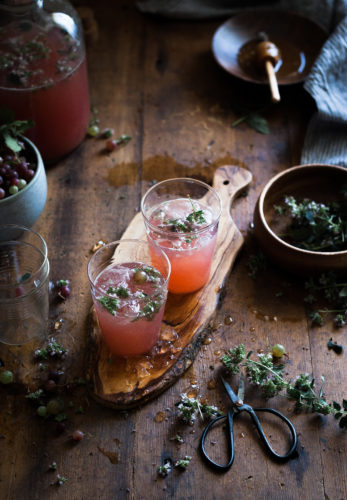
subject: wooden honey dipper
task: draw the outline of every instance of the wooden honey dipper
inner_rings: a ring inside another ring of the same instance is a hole
[[[266,39],[266,35],[262,34],[261,33],[263,40],[257,44],[255,49],[256,53],[256,61],[259,67],[265,68],[268,78],[272,97],[272,101],[276,103],[280,101],[280,97],[277,80],[275,72],[274,67],[281,57],[280,51],[276,45],[270,41]]]

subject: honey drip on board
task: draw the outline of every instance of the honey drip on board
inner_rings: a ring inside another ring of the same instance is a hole
[[[154,420],[155,422],[160,423],[164,421],[166,417],[166,416],[165,412],[161,411],[160,411],[155,415]]]
[[[193,389],[193,388],[187,391],[187,397],[190,398],[197,398],[197,397],[199,393],[197,389]]]
[[[118,464],[119,460],[119,455],[117,452],[113,452],[106,450],[100,446],[97,447],[100,452],[109,459],[112,464]]]
[[[179,164],[175,159],[168,155],[157,155],[144,159],[142,166],[142,172],[175,172],[175,177],[183,177],[187,176],[187,168],[189,168],[189,177],[194,177],[194,175],[199,175],[209,165],[213,163],[213,169],[225,165],[239,165],[240,167],[247,168],[246,164],[236,158],[233,158],[229,153],[222,157],[210,159],[211,153],[210,153],[207,158],[193,164]],[[127,172],[134,170],[136,172],[139,168],[139,163],[135,162],[130,162],[128,163],[118,163],[109,168],[107,178],[108,182],[111,186],[118,187],[124,186],[124,181]],[[153,183],[153,178],[148,179],[148,181]]]
[[[224,324],[227,325],[231,325],[233,323],[233,319],[230,315],[226,315],[228,316],[225,316],[224,320]]]
[[[216,388],[216,381],[214,380],[210,380],[207,385],[208,389],[211,390]]]

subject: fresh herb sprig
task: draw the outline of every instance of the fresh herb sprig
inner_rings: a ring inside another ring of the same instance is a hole
[[[111,314],[114,315],[114,313],[118,310],[119,306],[119,302],[117,298],[115,297],[111,297],[106,295],[97,299],[100,304]]]
[[[209,419],[217,416],[222,414],[216,406],[212,406],[205,404],[201,403],[198,398],[188,397],[187,393],[183,393],[179,402],[177,402],[175,406],[177,407],[179,416],[184,423],[191,424],[196,420],[198,415],[203,422],[205,416]]]
[[[44,348],[35,350],[34,355],[35,359],[42,359],[46,360],[50,358],[64,358],[68,352],[68,349],[66,348],[62,345],[57,343],[55,339],[52,337]]]
[[[172,470],[172,465],[171,460],[166,460],[163,465],[157,467],[157,474],[161,477],[163,478],[167,476]]]
[[[190,196],[187,196],[192,206],[192,212],[187,215],[185,219],[177,218],[179,219],[168,219],[163,221],[164,227],[168,227],[170,231],[175,232],[181,232],[186,233],[194,231],[194,224],[201,225],[207,222],[205,216],[203,209],[197,210]]]
[[[256,278],[259,272],[266,270],[268,266],[268,262],[266,257],[263,253],[263,252],[260,251],[256,254],[251,254],[248,259],[247,266],[249,271],[248,274],[252,279]]]
[[[179,469],[183,471],[185,471],[189,465],[192,458],[191,456],[186,455],[183,459],[179,459],[174,462],[174,466]]]
[[[115,294],[119,297],[124,298],[128,298],[130,294],[128,288],[122,286],[116,287],[110,286],[107,291],[107,294]]]
[[[163,304],[164,300],[163,294],[159,293],[151,297],[144,297],[145,304],[141,310],[133,321],[136,321],[142,318],[148,321],[153,321],[154,317],[159,311]]]
[[[155,269],[151,267],[145,266],[141,266],[143,267],[138,267],[134,268],[134,275],[136,283],[140,283],[141,284],[145,281],[136,281],[136,274],[139,273],[145,273],[146,275],[146,281],[157,283],[160,281],[160,272]]]
[[[242,123],[245,122],[253,129],[259,133],[266,135],[270,133],[269,126],[267,120],[263,117],[261,113],[269,107],[267,106],[261,108],[253,110],[244,108],[239,108],[235,110],[241,116],[232,123],[231,126],[233,129]]]
[[[23,146],[19,140],[19,136],[24,133],[27,129],[31,128],[35,123],[31,120],[15,120],[15,116],[12,110],[5,107],[0,107],[0,141],[4,143],[8,149],[9,149],[15,154],[19,153],[23,148]]]
[[[289,400],[295,400],[295,405],[297,410],[307,409],[320,414],[327,415],[332,414],[336,420],[339,420],[339,427],[347,429],[347,402],[344,398],[341,405],[335,401],[330,404],[326,402],[324,394],[324,377],[321,377],[322,384],[318,394],[315,389],[315,380],[306,373],[302,373],[297,376],[294,381],[286,380],[283,375],[284,365],[278,365],[273,362],[271,354],[258,354],[258,360],[251,359],[252,350],[245,356],[244,345],[240,344],[222,357],[221,361],[228,372],[233,373],[237,373],[244,369],[251,383],[255,384],[262,389],[266,398],[273,397],[285,391],[284,394]]]
[[[192,200],[189,195],[188,197],[190,202],[193,210],[186,218],[187,221],[191,223],[195,223],[200,224],[206,223],[206,218],[205,220],[204,212],[202,209],[198,210],[197,211]]]
[[[329,203],[318,203],[309,199],[303,199],[300,203],[292,196],[286,196],[284,200],[284,205],[274,207],[278,215],[290,215],[290,223],[282,237],[295,246],[306,250],[327,252],[347,250],[347,189],[345,186],[341,191],[341,201]]]
[[[312,323],[319,326],[323,324],[323,317],[327,314],[334,314],[334,323],[336,327],[344,327],[347,323],[347,282],[339,281],[335,273],[331,271],[332,272],[324,273],[318,278],[311,278],[305,282],[305,289],[307,290],[307,294],[304,299],[305,303],[312,304],[319,301],[320,297],[323,297],[332,307],[320,308],[311,311],[310,316]]]

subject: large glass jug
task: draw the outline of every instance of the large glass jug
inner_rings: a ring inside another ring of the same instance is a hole
[[[0,0],[0,106],[6,106],[14,111],[16,119],[34,119],[34,126],[25,133],[37,146],[46,162],[54,162],[71,151],[79,145],[85,136],[89,122],[89,110],[90,106],[85,49],[81,24],[77,14],[69,2],[65,0]]]

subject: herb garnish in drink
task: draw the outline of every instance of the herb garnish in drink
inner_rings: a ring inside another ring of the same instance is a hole
[[[119,306],[119,300],[118,302],[117,298],[113,298],[108,296],[104,296],[100,298],[98,298],[98,300],[103,307],[110,313],[113,314],[118,310]]]
[[[191,198],[188,197],[190,203],[193,211],[184,218],[164,219],[163,223],[157,227],[175,232],[193,232],[197,229],[195,225],[201,225],[207,222],[205,216],[203,209],[197,210]]]
[[[106,290],[106,294],[96,300],[112,315],[116,315],[117,311],[130,316],[135,315],[132,321],[136,321],[142,318],[148,321],[153,321],[155,315],[160,311],[165,299],[162,293],[156,290],[162,279],[160,273],[155,269],[149,266],[136,266],[128,272],[128,276],[125,278],[127,282],[127,286],[120,285],[118,286],[109,286]]]
[[[167,282],[161,273],[156,268],[138,261],[130,261],[106,267],[96,278],[94,283],[93,296],[97,316],[103,339],[110,350],[113,354],[124,356],[140,355],[149,351],[158,341],[167,293]]]
[[[290,222],[286,229],[284,234],[278,235],[295,246],[306,250],[326,252],[342,251],[347,249],[347,186],[341,190],[342,200],[329,203],[318,203],[312,200],[304,198],[300,203],[292,196],[286,196],[284,200],[284,205],[274,206],[276,213],[280,216],[290,216]]]

